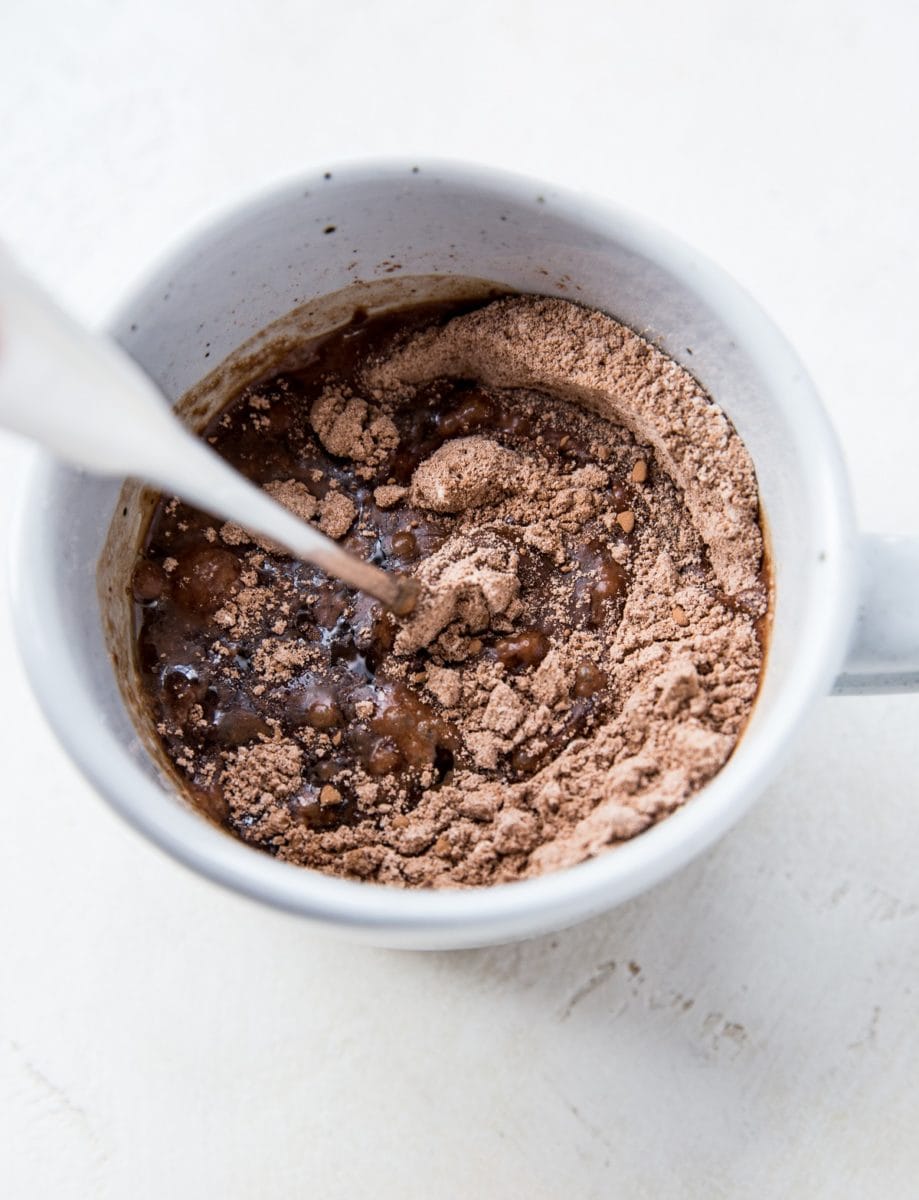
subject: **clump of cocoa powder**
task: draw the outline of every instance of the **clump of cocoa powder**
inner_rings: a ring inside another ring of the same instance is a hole
[[[220,529],[220,543],[242,557],[213,614],[212,670],[234,687],[246,686],[257,711],[232,717],[250,740],[235,745],[232,729],[219,750],[193,750],[187,731],[208,726],[203,700],[190,696],[182,721],[160,723],[178,762],[241,837],[288,861],[340,875],[403,886],[470,886],[517,879],[582,861],[644,830],[689,799],[728,759],[751,711],[763,662],[758,623],[767,610],[755,481],[749,457],[731,425],[690,376],[648,343],[610,318],[561,301],[520,298],[500,301],[399,340],[345,378],[328,377],[290,443],[308,455],[311,437],[345,466],[335,480],[316,470],[263,485],[282,503],[365,555],[381,544],[407,557],[422,589],[416,612],[397,623],[365,599],[326,588],[304,594],[274,562],[279,550],[231,525]],[[408,471],[398,465],[420,437],[406,416],[450,378],[477,380],[484,400],[458,398],[441,425],[447,432]],[[353,655],[357,674],[345,693],[321,681],[335,654]],[[267,420],[290,400],[285,389],[256,396],[254,419]],[[489,403],[504,416],[486,419]]]
[[[450,440],[418,467],[413,476],[410,497],[412,503],[437,513],[459,513],[492,502],[513,489],[522,466],[519,456],[489,439],[481,437],[467,437]]]
[[[350,394],[350,389],[331,386],[325,390],[312,405],[310,421],[323,446],[333,455],[372,465],[380,462],[388,450],[394,449],[398,442],[398,432],[389,417],[362,399]]]

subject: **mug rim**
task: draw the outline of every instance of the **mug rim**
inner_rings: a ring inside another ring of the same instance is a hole
[[[339,179],[356,186],[404,177],[417,165],[423,175],[519,201],[543,193],[574,221],[620,239],[682,280],[724,319],[745,330],[744,343],[768,361],[773,377],[794,383],[793,399],[769,389],[814,450],[807,486],[824,556],[802,627],[802,649],[794,664],[782,705],[756,734],[755,752],[740,753],[752,734],[745,732],[730,760],[689,802],[643,833],[583,863],[526,880],[466,889],[409,889],[342,879],[275,860],[220,830],[182,804],[169,802],[111,731],[98,720],[88,699],[74,702],[84,684],[74,666],[43,579],[52,579],[47,521],[55,519],[46,502],[64,468],[38,451],[21,488],[12,523],[10,576],[14,625],[27,676],[51,727],[85,777],[124,819],[180,862],[224,886],[356,937],[392,946],[479,945],[561,927],[619,904],[663,879],[711,845],[746,812],[776,769],[808,705],[829,688],[845,654],[854,618],[854,519],[847,475],[836,435],[799,356],[765,311],[725,271],[674,236],[612,201],[594,200],[538,180],[480,166],[433,160],[382,160],[331,165]],[[201,242],[295,189],[316,186],[327,167],[263,191],[204,224],[163,256],[117,309],[127,313],[157,273],[193,256]]]

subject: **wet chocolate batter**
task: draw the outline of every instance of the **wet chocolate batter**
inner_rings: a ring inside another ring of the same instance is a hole
[[[623,705],[605,666],[629,595],[633,546],[640,535],[678,546],[680,574],[754,624],[762,605],[723,596],[699,538],[670,528],[680,497],[646,445],[571,403],[533,391],[486,387],[469,378],[440,378],[389,400],[387,426],[375,451],[356,459],[331,453],[317,434],[314,405],[332,380],[344,399],[363,394],[359,370],[422,327],[445,323],[456,311],[438,306],[369,321],[360,311],[348,327],[314,345],[302,367],[247,388],[203,433],[218,453],[300,515],[317,521],[351,551],[387,569],[412,572],[456,534],[458,515],[418,501],[422,466],[446,445],[466,438],[472,454],[497,446],[525,464],[525,491],[485,502],[487,545],[495,563],[513,563],[514,597],[485,622],[402,654],[394,646],[400,625],[378,604],[237,529],[173,499],[160,500],[133,575],[139,665],[158,735],[203,811],[258,847],[302,862],[312,859],[291,850],[290,828],[297,827],[300,846],[336,830],[374,830],[380,841],[407,829],[422,798],[467,776],[503,787],[522,783],[613,717]],[[518,692],[549,673],[553,648],[570,655],[565,697],[531,737],[507,734]],[[493,688],[491,742],[468,737],[455,684],[470,694],[477,678]],[[335,863],[334,845],[325,868],[365,877],[378,871],[381,857]],[[465,850],[440,851],[455,882],[477,881],[459,865]],[[533,524],[540,474],[547,483],[545,521]],[[255,761],[258,748],[260,776],[246,775],[246,803],[238,779]],[[677,635],[686,613],[676,605],[671,614]]]

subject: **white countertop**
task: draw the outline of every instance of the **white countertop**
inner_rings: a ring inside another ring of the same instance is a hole
[[[705,858],[636,902],[566,933],[518,946],[450,954],[401,954],[343,945],[194,877],[129,831],[79,778],[40,719],[16,659],[7,611],[5,544],[0,582],[0,753],[5,768],[0,844],[0,1194],[11,1199],[196,1197],[603,1198],[915,1197],[919,1192],[919,697],[831,699],[818,706],[797,755],[751,815]],[[902,0],[867,7],[852,0],[649,2],[284,3],[163,0],[157,5],[9,0],[0,19],[0,235],[86,319],[98,321],[168,242],[212,210],[304,166],[370,154],[439,154],[501,165],[612,196],[664,223],[721,262],[762,301],[803,352],[845,442],[864,527],[919,533],[919,163],[917,131],[919,8]],[[23,466],[21,446],[0,437],[0,541]]]

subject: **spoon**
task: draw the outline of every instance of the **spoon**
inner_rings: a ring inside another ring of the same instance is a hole
[[[411,578],[387,572],[354,556],[310,524],[298,518],[231,467],[205,442],[193,435],[173,413],[166,399],[137,363],[112,340],[84,329],[42,292],[0,249],[0,427],[33,439],[64,460],[99,474],[132,476],[284,546],[295,558],[305,559],[354,588],[369,593],[399,616],[413,611],[418,586]]]

